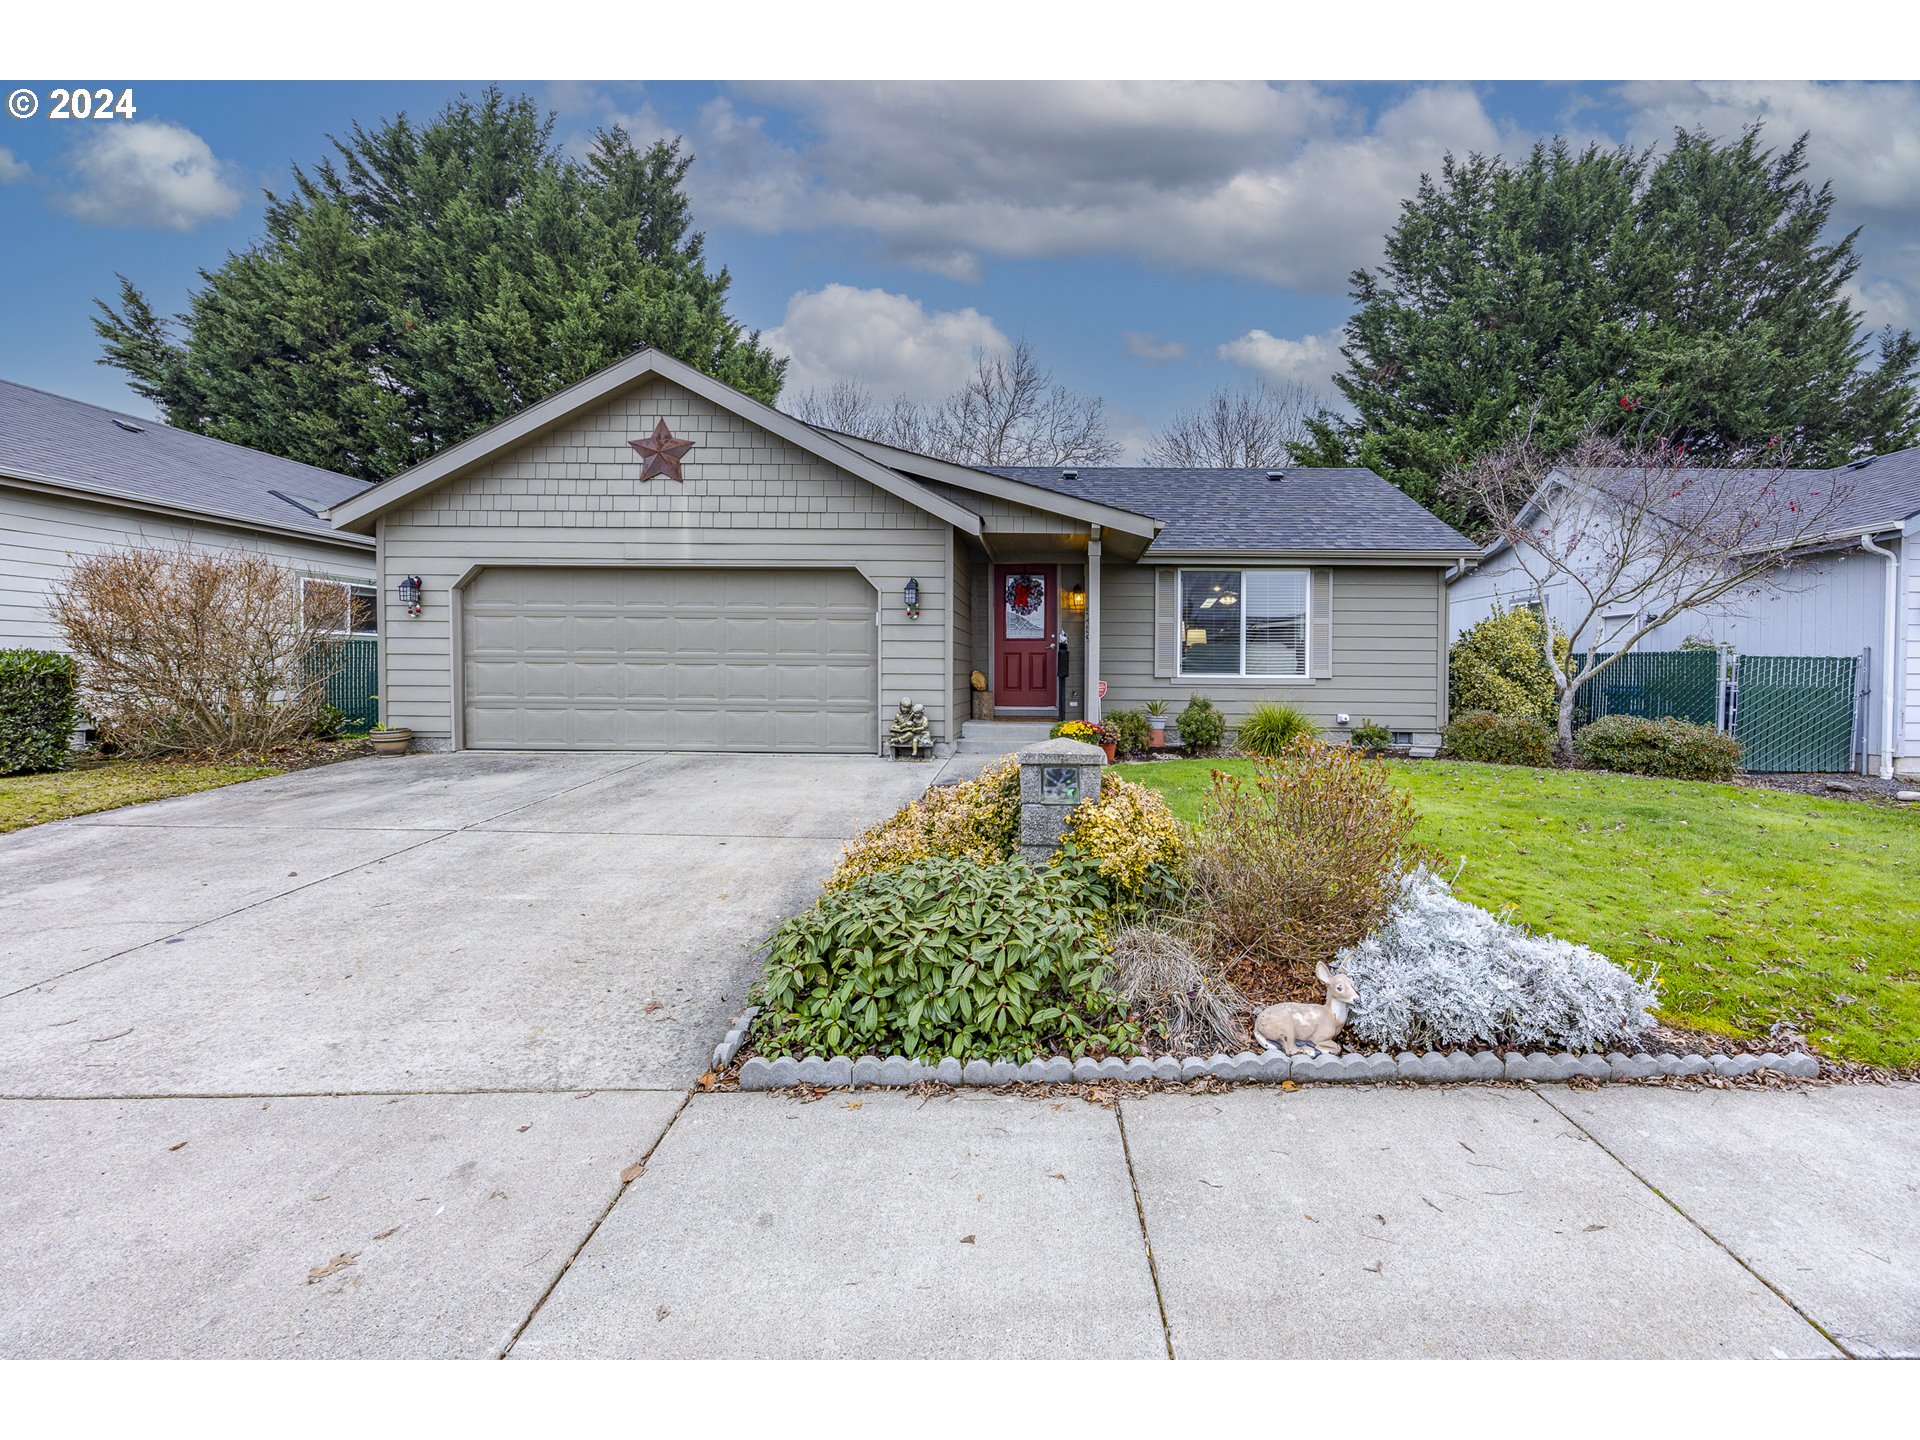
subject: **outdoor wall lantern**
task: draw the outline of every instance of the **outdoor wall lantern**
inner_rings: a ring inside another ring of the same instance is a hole
[[[399,599],[406,608],[409,615],[417,616],[421,613],[423,585],[420,577],[416,575],[409,575],[400,582],[398,588]]]
[[[917,579],[909,578],[904,588],[904,596],[907,616],[911,620],[917,620],[920,615],[920,589]]]
[[[1065,596],[1066,605],[1069,612],[1076,614],[1084,614],[1087,608],[1088,600],[1088,591],[1084,585],[1075,585],[1067,589]]]

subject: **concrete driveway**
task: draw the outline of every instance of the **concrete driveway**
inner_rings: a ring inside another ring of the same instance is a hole
[[[683,1088],[697,1075],[758,970],[751,953],[772,924],[808,902],[848,836],[921,792],[928,770],[853,757],[466,754],[344,764],[33,829],[0,841],[0,1094],[82,1096]]]
[[[931,770],[856,759],[498,755],[359,762],[0,836],[0,1356],[1672,1356],[1920,1354],[1920,1087],[1759,1091],[1368,1087],[1131,1095],[1101,1106],[1075,1097],[702,1094],[694,1084],[756,971],[751,949],[773,922],[808,902],[847,835],[920,792]]]

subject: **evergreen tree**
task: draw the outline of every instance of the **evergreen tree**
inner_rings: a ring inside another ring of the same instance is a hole
[[[1705,465],[1775,436],[1799,464],[1835,465],[1859,453],[1903,448],[1920,439],[1920,404],[1913,381],[1920,345],[1909,332],[1882,332],[1875,348],[1843,291],[1858,268],[1855,230],[1828,244],[1832,189],[1805,181],[1805,135],[1779,155],[1762,147],[1757,124],[1729,143],[1682,130],[1665,153],[1541,143],[1518,165],[1476,155],[1446,162],[1403,206],[1378,272],[1355,271],[1340,386],[1355,416],[1318,415],[1299,463],[1366,464],[1457,525],[1478,526],[1485,520],[1441,494],[1445,474],[1528,429],[1550,454],[1596,423],[1657,427]]]
[[[97,301],[104,363],[123,370],[175,425],[352,475],[383,479],[648,344],[767,401],[777,396],[785,364],[727,317],[728,271],[707,269],[703,236],[691,232],[684,180],[692,159],[675,139],[640,149],[618,128],[598,133],[584,162],[561,155],[532,100],[489,89],[476,103],[463,97],[419,129],[403,115],[369,132],[357,124],[311,172],[295,168],[290,194],[269,197],[263,239],[202,276],[176,340],[139,291],[122,276],[118,308]]]

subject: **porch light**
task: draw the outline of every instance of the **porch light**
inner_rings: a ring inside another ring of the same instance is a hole
[[[399,582],[398,589],[399,600],[410,616],[418,616],[422,610],[421,601],[423,585],[420,577],[416,575],[409,575]]]
[[[909,619],[917,620],[920,615],[920,588],[916,578],[909,578],[904,588],[904,598],[907,615]]]
[[[1088,600],[1088,592],[1084,585],[1076,585],[1068,588],[1065,593],[1065,601],[1067,610],[1074,614],[1084,614],[1087,608]]]

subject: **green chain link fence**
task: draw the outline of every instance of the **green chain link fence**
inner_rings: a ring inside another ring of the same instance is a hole
[[[330,668],[326,678],[328,702],[345,714],[344,728],[349,732],[365,732],[378,724],[377,677],[377,640],[370,638],[349,638],[330,653]]]
[[[1661,652],[1629,652],[1582,686],[1575,705],[1577,725],[1616,714],[1655,719],[1673,717],[1717,727],[1721,720],[1721,655],[1715,650]],[[1577,671],[1589,657],[1578,653],[1571,659]],[[1606,659],[1605,651],[1592,658]]]
[[[1853,657],[1740,656],[1736,663],[1733,735],[1742,745],[1742,766],[1750,772],[1840,772],[1853,768],[1855,754],[1857,659]]]
[[[1742,768],[1755,773],[1836,773],[1854,769],[1859,739],[1858,657],[1739,656],[1729,668],[1718,651],[1631,652],[1582,685],[1575,707],[1576,726],[1618,713],[1652,719],[1673,717],[1730,731],[1742,746]],[[1579,669],[1588,657],[1575,653],[1571,662]]]

